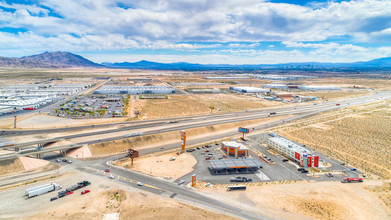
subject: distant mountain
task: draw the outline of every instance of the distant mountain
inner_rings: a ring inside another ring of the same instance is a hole
[[[59,68],[82,67],[87,67],[100,68],[105,67],[99,64],[93,62],[78,55],[67,52],[62,52],[59,51],[55,52],[45,52],[41,54],[29,56],[18,58],[12,58],[0,57],[0,67],[6,67],[27,68]]]
[[[296,69],[300,70],[325,69],[339,69],[343,68],[354,69],[391,69],[391,57],[387,58],[375,59],[375,60],[363,62],[345,63],[325,63],[315,62],[293,63],[271,64],[240,65],[220,64],[201,64],[181,62],[182,63],[160,63],[147,61],[143,60],[138,62],[130,63],[131,62],[113,63],[101,63],[105,66],[111,68],[118,68],[141,69],[147,69],[170,70],[255,70],[278,69]]]

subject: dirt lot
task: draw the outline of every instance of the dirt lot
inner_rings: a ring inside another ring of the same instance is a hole
[[[219,219],[235,219],[218,213],[190,206],[179,202],[177,200],[159,196],[136,188],[120,184],[105,178],[85,173],[76,173],[66,173],[62,176],[48,180],[14,188],[2,190],[0,194],[0,201],[4,201],[0,206],[2,212],[0,212],[0,219],[102,219],[104,214],[116,213],[120,213],[119,218],[122,219]],[[81,190],[77,190],[74,194],[56,200],[51,202],[49,200],[58,192],[53,192],[29,199],[23,197],[25,189],[50,182],[56,182],[64,187],[68,187],[82,180],[89,180],[92,184],[87,187],[91,192],[84,195],[80,195]]]
[[[243,94],[210,94],[206,95],[172,95],[167,99],[135,100],[135,110],[139,110],[140,113],[139,118],[146,119],[172,117],[180,117],[194,115],[206,114],[210,113],[209,106],[213,106],[216,108],[212,112],[226,112],[241,111],[251,109],[256,109],[280,104],[282,103],[272,102],[258,98]]]
[[[261,186],[248,186],[246,191],[226,192],[226,186],[221,186],[209,188],[202,187],[200,190],[221,200],[227,200],[234,199],[238,206],[263,213],[267,216],[273,219],[354,219],[358,220],[377,219],[391,219],[391,210],[384,205],[374,194],[364,189],[367,187],[376,187],[382,184],[378,181],[371,181],[361,184],[343,184],[339,182],[324,182],[308,183],[302,182],[287,184],[283,184],[265,183]]]
[[[391,149],[387,146],[391,146],[391,101],[386,101],[367,105],[343,109],[325,113],[306,119],[300,121],[293,125],[288,125],[275,130],[276,133],[281,134],[296,141],[303,142],[307,145],[322,152],[361,169],[363,171],[367,170],[375,174],[388,179],[391,178]]]
[[[26,172],[40,172],[47,171],[55,169],[58,169],[58,165],[51,163],[47,163],[49,162],[44,160],[33,158],[26,157],[22,157],[20,158],[5,160],[0,161],[0,177],[14,174],[18,174]]]
[[[190,154],[182,154],[178,155],[175,153],[169,153],[171,154],[166,154],[158,156],[153,155],[149,155],[145,157],[137,158],[134,160],[134,164],[132,168],[137,171],[159,177],[174,179],[178,178],[192,171],[193,171],[193,167],[198,161]],[[130,158],[124,162],[118,165],[131,167]],[[175,158],[175,161],[170,161],[170,158]]]

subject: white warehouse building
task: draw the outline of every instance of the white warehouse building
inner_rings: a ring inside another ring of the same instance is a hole
[[[129,94],[133,95],[142,94],[170,94],[175,93],[175,89],[172,88],[167,86],[102,86],[102,87],[98,89],[93,92],[95,94]]]
[[[341,88],[336,86],[324,85],[325,86],[313,85],[301,85],[300,84],[299,89],[308,90],[341,90]]]
[[[256,87],[250,87],[244,86],[242,87],[230,87],[230,90],[232,90],[244,93],[265,93],[270,91],[269,89],[265,89]]]

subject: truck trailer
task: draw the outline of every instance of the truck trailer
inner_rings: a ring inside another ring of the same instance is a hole
[[[340,181],[343,183],[348,183],[359,182],[363,182],[363,178],[345,178]]]
[[[50,184],[45,186],[45,185],[41,187],[34,190],[30,191],[27,192],[27,197],[29,198],[44,194],[50,192],[57,190],[62,188],[59,184],[53,183]]]
[[[30,192],[34,191],[38,189],[46,187],[51,185],[51,183],[49,183],[47,184],[38,186],[31,188],[25,190],[25,195],[27,196],[29,193]]]

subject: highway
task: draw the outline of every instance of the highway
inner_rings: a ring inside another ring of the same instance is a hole
[[[197,192],[193,189],[178,185],[174,183],[154,178],[146,175],[123,169],[111,167],[111,165],[106,162],[110,160],[127,156],[123,153],[112,158],[110,157],[85,161],[75,160],[74,164],[66,165],[78,170],[96,175],[102,175],[105,179],[103,169],[111,168],[111,174],[115,176],[113,180],[136,187],[140,187],[134,183],[141,182],[145,185],[140,188],[156,194],[173,198],[176,197],[185,200],[190,203],[196,203],[220,210],[222,212],[245,219],[268,219],[260,215],[238,208],[227,203],[218,201],[210,197]],[[289,118],[278,121],[268,123],[254,128],[255,130],[264,129],[280,125],[293,120],[317,114],[321,112],[349,106],[367,103],[382,99],[387,99],[391,98],[391,93],[376,94],[371,96],[356,98],[343,101],[323,103],[312,105],[276,109],[277,115],[294,115]],[[163,130],[157,129],[142,133],[145,135],[184,129],[209,125],[227,123],[239,120],[248,120],[257,119],[268,116],[273,110],[268,109],[261,111],[251,111],[236,113],[230,113],[218,115],[193,117],[188,117],[176,123],[156,122],[152,127],[162,125],[171,125]],[[59,146],[51,148],[46,148],[41,151],[31,153],[33,154],[48,152],[55,150],[64,149],[67,147],[77,147],[84,144],[102,142],[124,138],[122,135],[121,137],[116,137],[82,143],[78,143],[73,146]],[[140,150],[140,155],[150,154],[151,153],[174,148],[178,148],[179,144],[173,144]],[[226,137],[237,134],[238,132],[234,131],[229,133],[188,141],[188,145]],[[147,126],[145,125],[135,125],[125,128],[131,130],[136,130],[135,126]],[[341,104],[336,107],[336,103]],[[109,132],[119,132],[114,130]],[[88,133],[86,135],[93,135]]]
[[[36,141],[17,144],[10,146],[2,146],[1,148],[29,148],[33,147],[32,145],[59,141],[60,140],[92,136],[96,136],[104,134],[135,130],[143,128],[155,128],[155,129],[142,133],[140,136],[187,129],[227,123],[233,122],[253,120],[270,117],[269,113],[276,109],[267,109],[269,110],[255,111],[256,110],[236,113],[229,113],[214,115],[191,117],[192,118],[187,117],[183,120],[175,121],[177,123],[167,123],[173,121],[160,122],[125,126],[118,128],[108,130],[71,135],[48,139],[44,139]],[[389,91],[369,96],[354,98],[341,101],[328,102],[303,106],[283,108],[278,110],[276,116],[292,115],[294,116],[275,123],[270,123],[265,126],[261,126],[263,129],[272,127],[273,126],[310,115],[339,108],[372,102],[382,99],[387,99],[391,98],[391,94]],[[81,145],[98,143],[128,138],[123,135],[113,137],[104,139],[98,139],[92,141],[77,143],[74,145]],[[22,156],[22,154],[16,153],[12,153],[0,157],[0,160],[6,158],[18,156]],[[232,132],[224,135],[227,136],[232,135],[237,132]],[[62,147],[66,149],[70,146],[67,145]],[[47,149],[47,152],[54,150]],[[159,128],[159,126],[164,126],[164,128]],[[340,104],[337,107],[336,103]],[[211,138],[217,138],[215,136]],[[59,150],[58,146],[56,150]]]

